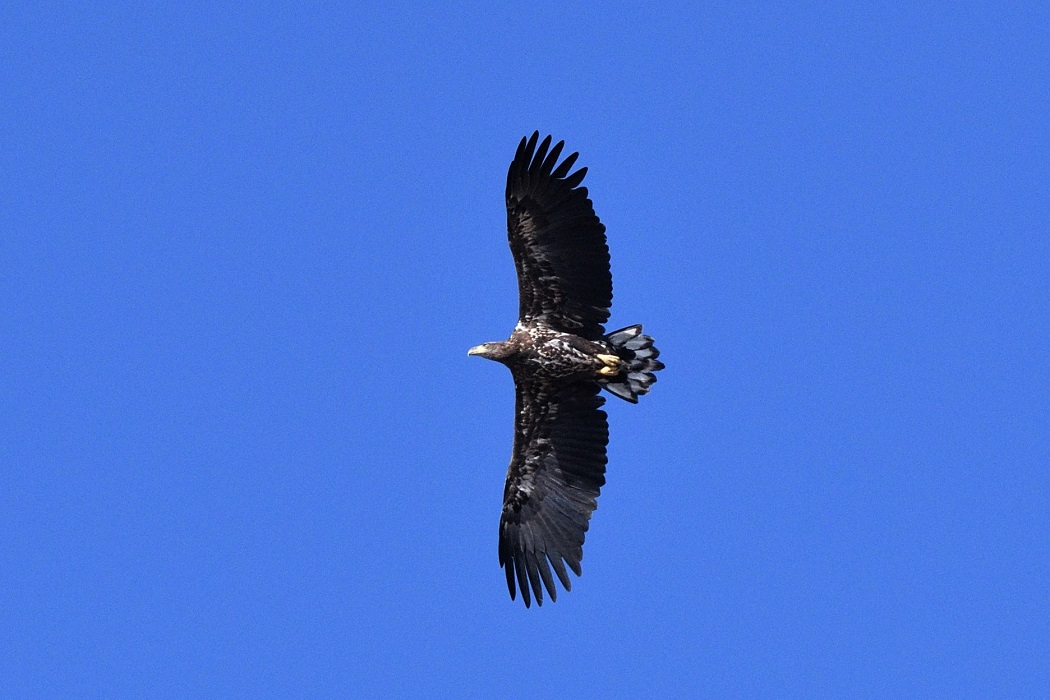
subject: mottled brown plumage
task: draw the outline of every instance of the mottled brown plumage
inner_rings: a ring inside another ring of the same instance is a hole
[[[499,536],[499,557],[512,599],[519,588],[527,607],[533,597],[542,605],[544,588],[552,600],[556,599],[555,575],[567,591],[572,589],[566,566],[579,576],[583,542],[605,475],[608,428],[601,388],[633,403],[657,380],[653,373],[663,367],[651,338],[637,324],[606,335],[604,329],[612,299],[612,284],[605,228],[595,214],[582,182],[586,168],[569,173],[579,154],[573,153],[558,164],[563,141],[550,148],[550,135],[540,143],[538,131],[520,143],[508,173],[506,196],[509,240],[519,281],[519,321],[508,341],[481,344],[469,352],[501,362],[510,368],[516,385],[516,412],[514,447],[506,481]]]

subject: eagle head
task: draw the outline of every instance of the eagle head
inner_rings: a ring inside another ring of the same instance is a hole
[[[468,355],[474,355],[483,357],[492,360],[502,362],[515,353],[515,349],[509,342],[488,342],[468,349]]]

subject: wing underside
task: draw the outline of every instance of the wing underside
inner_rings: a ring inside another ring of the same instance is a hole
[[[583,383],[552,387],[516,377],[517,399],[515,443],[506,483],[499,537],[499,560],[506,573],[508,588],[513,599],[518,588],[527,607],[533,597],[542,605],[544,587],[552,600],[556,599],[555,575],[566,590],[572,589],[566,566],[579,576],[581,572],[582,547],[591,515],[597,506],[597,498],[605,480],[608,426],[598,385]]]
[[[569,174],[578,154],[574,153],[557,163],[565,143],[560,141],[552,149],[550,135],[538,144],[539,135],[536,131],[529,139],[522,139],[509,169],[506,194],[509,240],[519,280],[519,317],[522,322],[542,320],[557,328],[597,341],[608,318],[612,299],[610,262],[604,227],[596,215],[586,189],[580,185],[586,173],[586,167]]]

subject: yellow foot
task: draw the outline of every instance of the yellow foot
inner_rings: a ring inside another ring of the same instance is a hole
[[[613,376],[619,373],[623,361],[618,357],[614,355],[598,354],[597,358],[603,362],[604,366],[598,370],[598,373],[604,376]]]

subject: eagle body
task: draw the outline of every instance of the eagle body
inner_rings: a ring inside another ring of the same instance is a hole
[[[607,366],[599,357],[612,355],[614,349],[606,342],[595,342],[574,334],[560,331],[541,321],[525,326],[519,323],[508,340],[502,343],[487,343],[471,353],[497,360],[508,366],[513,373],[545,381],[583,380],[591,376],[595,381],[599,379],[598,372]]]
[[[601,389],[635,404],[656,380],[655,372],[663,368],[652,338],[643,334],[640,324],[605,333],[612,297],[612,281],[605,232],[581,183],[587,168],[569,173],[579,154],[574,153],[559,162],[564,142],[552,146],[550,135],[540,142],[538,132],[521,141],[508,172],[506,195],[509,240],[519,282],[519,320],[508,341],[483,343],[468,353],[497,361],[510,368],[516,387],[515,438],[505,485],[499,536],[499,555],[512,600],[519,589],[527,608],[533,596],[542,605],[544,589],[556,601],[555,575],[567,591],[572,587],[566,568],[581,576],[582,544],[605,477],[608,426]]]

